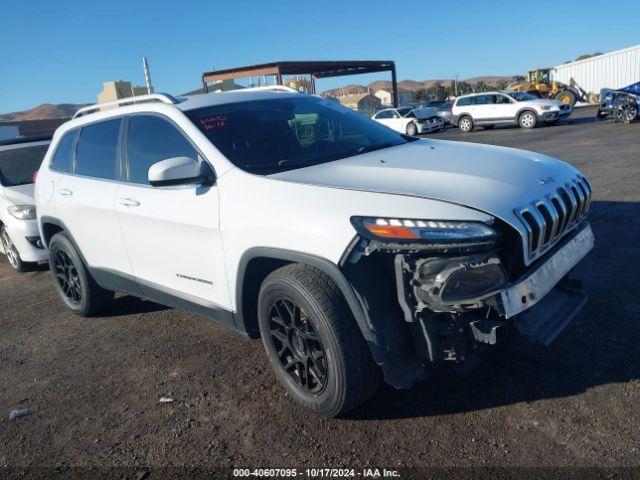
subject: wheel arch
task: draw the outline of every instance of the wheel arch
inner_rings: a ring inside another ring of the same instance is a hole
[[[468,118],[473,122],[475,123],[475,121],[473,117],[470,113],[466,113],[465,111],[465,113],[458,115],[457,120],[458,124],[463,118]]]
[[[526,112],[530,112],[533,113],[536,117],[537,121],[541,120],[540,119],[540,116],[536,110],[532,107],[524,107],[518,111],[516,115],[516,119],[519,123],[520,116]]]
[[[41,234],[44,246],[48,248],[51,239],[56,233],[64,232],[71,237],[71,234],[63,223],[59,220],[52,217],[47,216],[43,216],[40,220]],[[75,244],[72,238],[69,239]]]
[[[269,247],[254,247],[243,254],[239,263],[236,281],[236,320],[238,328],[245,331],[251,338],[260,338],[257,316],[257,308],[258,292],[265,278],[276,269],[291,263],[300,263],[320,269],[334,281],[343,295],[366,341],[375,341],[375,335],[368,321],[364,310],[353,289],[337,265],[325,258],[306,253]]]

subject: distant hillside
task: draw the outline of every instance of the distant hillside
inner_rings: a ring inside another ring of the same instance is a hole
[[[349,94],[362,93],[366,92],[368,87],[372,93],[379,89],[391,90],[393,82],[385,80],[379,80],[373,82],[366,86],[352,84],[342,88],[338,88],[325,91],[322,95],[329,96],[336,96],[340,93],[344,94]],[[451,86],[453,82],[449,79],[434,79],[430,80],[419,81],[409,80],[402,80],[398,82],[398,88],[401,90],[415,91],[432,88],[438,83],[445,87]],[[513,77],[505,76],[479,76],[460,81],[474,86],[481,81],[488,85],[494,85],[499,82],[511,82]]]
[[[77,110],[86,104],[50,104],[46,103],[29,110],[4,114],[0,114],[0,121],[11,121],[34,120],[44,119],[65,118],[71,117]]]
[[[330,89],[321,93],[326,96],[333,97],[340,95],[353,95],[367,92],[367,87],[361,85],[351,84],[340,88]]]

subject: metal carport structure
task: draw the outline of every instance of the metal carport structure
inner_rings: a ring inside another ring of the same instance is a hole
[[[205,93],[209,91],[209,82],[263,76],[274,76],[276,85],[282,85],[283,75],[310,75],[312,93],[316,93],[315,80],[321,78],[327,78],[390,71],[392,78],[393,102],[396,108],[398,104],[398,93],[395,63],[391,61],[283,61],[205,72],[202,76],[202,81]]]

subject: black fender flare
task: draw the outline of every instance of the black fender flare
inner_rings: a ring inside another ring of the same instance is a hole
[[[74,247],[80,256],[85,265],[88,265],[85,258],[82,253],[82,252],[69,229],[62,221],[54,217],[48,216],[42,216],[39,220],[39,227],[43,244],[48,251],[48,246],[49,246],[44,234],[44,225],[47,224],[55,225],[63,231]]]
[[[375,333],[368,319],[364,309],[357,297],[353,288],[335,263],[323,257],[301,252],[270,247],[253,247],[244,252],[239,262],[237,271],[235,296],[236,300],[236,313],[237,325],[239,329],[248,332],[248,323],[245,317],[243,297],[244,297],[244,286],[247,267],[253,259],[262,258],[281,260],[288,262],[305,264],[323,270],[336,284],[341,291],[366,341],[375,343],[376,339]]]

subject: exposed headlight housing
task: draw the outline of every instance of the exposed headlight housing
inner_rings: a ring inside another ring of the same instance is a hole
[[[428,304],[437,311],[446,311],[457,305],[477,306],[479,301],[495,294],[507,286],[508,281],[506,272],[499,259],[491,253],[487,254],[453,258],[428,258],[420,261],[414,280],[414,292],[416,297]]]
[[[8,213],[17,219],[22,220],[32,220],[36,219],[36,207],[32,205],[17,205],[13,206],[9,206],[7,209]]]
[[[472,241],[491,241],[497,237],[496,231],[486,224],[481,222],[433,220],[424,220],[378,217],[352,217],[351,221],[358,232],[366,238],[397,242],[456,243],[462,243]]]
[[[545,111],[551,110],[553,107],[549,105],[542,105],[540,108]]]

